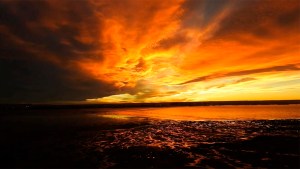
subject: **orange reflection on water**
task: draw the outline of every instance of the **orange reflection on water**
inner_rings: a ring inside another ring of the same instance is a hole
[[[180,120],[200,121],[203,120],[261,120],[284,119],[300,119],[300,105],[246,105],[241,106],[207,106],[185,107],[180,107],[158,108],[139,108],[117,109],[113,109],[107,112],[105,116],[109,118],[107,115],[113,115],[113,117],[142,117],[159,119]]]

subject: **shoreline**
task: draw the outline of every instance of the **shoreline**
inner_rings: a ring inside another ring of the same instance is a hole
[[[217,106],[234,105],[232,106],[239,105],[287,105],[300,104],[300,100],[264,100],[260,101],[215,101],[193,102],[174,102],[152,103],[101,103],[97,104],[93,103],[89,104],[35,104],[0,104],[0,111],[3,110],[24,110],[45,109],[83,109],[92,108],[90,109],[97,108],[139,108],[172,107],[177,107],[200,106]]]

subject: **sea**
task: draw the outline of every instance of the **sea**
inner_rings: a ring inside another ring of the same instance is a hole
[[[290,105],[242,105],[177,107],[141,108],[101,108],[67,109],[0,110],[0,130],[1,134],[0,145],[0,168],[300,168],[300,105],[295,103]]]

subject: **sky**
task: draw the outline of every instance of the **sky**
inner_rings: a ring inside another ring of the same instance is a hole
[[[124,103],[147,102],[182,102],[205,101],[247,100],[277,100],[300,99],[300,0],[294,0],[111,0],[4,0],[0,0],[0,103],[65,103],[69,102],[88,103]]]

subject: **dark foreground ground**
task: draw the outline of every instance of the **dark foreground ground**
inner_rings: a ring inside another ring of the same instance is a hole
[[[269,168],[300,168],[300,120],[276,120],[230,121],[184,121],[160,120],[132,117],[103,117],[84,113],[74,110],[70,112],[66,110],[53,112],[45,111],[1,113],[0,122],[1,137],[0,142],[0,168],[22,168],[26,167],[35,168],[74,168],[182,168],[256,168],[260,167]]]

